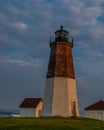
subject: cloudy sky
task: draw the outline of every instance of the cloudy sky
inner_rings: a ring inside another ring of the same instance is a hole
[[[18,108],[18,106],[25,97],[42,97],[44,92],[46,75],[47,68],[50,50],[49,46],[49,42],[50,36],[53,36],[55,31],[59,29],[60,25],[63,25],[65,29],[69,31],[70,35],[74,35],[74,43],[73,54],[75,70],[77,87],[78,96],[79,102],[79,106],[81,110],[88,105],[101,99],[104,99],[104,0],[43,0],[0,0],[0,108]]]

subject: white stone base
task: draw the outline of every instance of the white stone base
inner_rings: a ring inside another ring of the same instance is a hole
[[[104,110],[87,110],[86,113],[86,117],[89,118],[95,119],[102,120],[104,121]]]
[[[66,117],[75,116],[79,116],[78,103],[76,90],[76,86],[75,79],[67,78],[60,78],[54,77],[56,78],[48,78],[46,82],[46,86],[45,91],[43,102],[43,106],[41,114],[41,116],[57,116]]]

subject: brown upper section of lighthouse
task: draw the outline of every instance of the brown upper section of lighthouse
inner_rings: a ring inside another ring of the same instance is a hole
[[[70,44],[66,42],[59,42],[55,43],[52,43],[55,45],[51,46],[51,50],[49,62],[47,76],[47,78],[56,77],[63,77],[67,78],[65,77],[71,78],[75,78],[74,71],[73,61],[72,54],[72,48],[71,44]]]
[[[63,31],[63,26],[61,26],[61,29],[56,31],[55,34],[56,35],[55,42],[50,43],[51,50],[50,54],[49,63],[48,67],[47,78],[58,77],[69,78],[73,78],[73,79],[75,78],[74,71],[73,61],[72,52],[73,43],[68,41],[68,31],[64,30]]]

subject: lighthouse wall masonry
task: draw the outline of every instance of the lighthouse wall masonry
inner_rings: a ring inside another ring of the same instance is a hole
[[[49,78],[48,80],[47,78],[46,85],[46,89],[44,98],[45,102],[43,108],[43,112],[45,112],[41,115],[44,116],[57,116],[68,117],[73,116],[73,112],[72,103],[75,102],[75,110],[76,116],[79,116],[78,104],[76,90],[76,84],[74,79],[66,78]]]
[[[65,29],[64,31],[62,26],[61,25],[61,29],[55,32],[56,35],[55,42],[50,43],[51,52],[50,53],[48,68],[47,74],[45,91],[43,101],[43,106],[41,114],[41,116],[59,116],[64,117],[79,116],[78,101],[77,97],[76,84],[74,70],[73,59],[72,54],[72,50],[73,44],[70,42],[68,42],[68,33]]]
[[[57,44],[53,43],[51,43],[51,50],[49,63],[48,68],[47,78],[54,77],[67,77],[75,79],[73,78],[75,78],[74,69],[73,63],[72,52],[72,47],[70,43],[62,42],[57,42]]]

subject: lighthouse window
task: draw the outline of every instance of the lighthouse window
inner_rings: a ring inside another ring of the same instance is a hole
[[[56,34],[56,37],[59,37],[60,33],[58,31]]]
[[[62,32],[57,32],[56,35],[56,37],[67,37],[68,35],[68,33],[64,31],[60,31]]]

